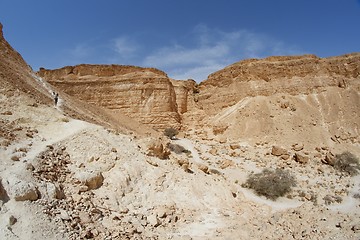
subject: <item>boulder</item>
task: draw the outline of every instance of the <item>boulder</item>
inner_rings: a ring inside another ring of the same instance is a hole
[[[309,159],[309,157],[301,155],[302,154],[296,153],[295,153],[294,157],[295,161],[299,163],[304,164],[308,163]]]
[[[288,155],[288,151],[285,149],[278,146],[273,146],[272,149],[271,154],[275,156]]]
[[[2,184],[2,180],[0,177],[0,200],[5,202],[9,200],[9,197],[7,193]]]
[[[104,179],[104,178],[101,172],[86,170],[88,171],[77,172],[74,177],[82,183],[88,187],[88,190],[97,189],[102,186]]]
[[[46,192],[47,196],[51,199],[64,199],[65,197],[64,193],[62,189],[62,186],[58,184],[48,183],[46,183]]]
[[[198,169],[202,171],[207,174],[208,174],[208,170],[209,170],[208,166],[207,166],[203,164],[197,164]]]
[[[38,193],[37,187],[32,183],[18,178],[19,177],[13,176],[11,176],[6,179],[6,184],[4,187],[6,191],[7,194],[9,195],[10,199],[14,199],[17,201],[24,201],[28,200],[32,201],[37,200],[39,196]]]
[[[336,159],[335,161],[335,157],[331,152],[327,152],[324,159],[322,159],[322,162],[329,165],[334,166]]]

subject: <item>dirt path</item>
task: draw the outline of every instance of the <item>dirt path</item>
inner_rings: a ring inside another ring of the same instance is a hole
[[[46,126],[42,126],[38,128],[39,134],[43,139],[45,141],[37,141],[33,143],[31,150],[27,153],[27,157],[32,160],[38,154],[45,149],[46,146],[59,142],[66,139],[73,135],[74,135],[87,128],[94,127],[92,124],[78,120],[72,119],[68,122],[56,123],[50,123]]]

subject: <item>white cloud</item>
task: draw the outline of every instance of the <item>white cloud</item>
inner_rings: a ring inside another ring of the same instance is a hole
[[[203,64],[209,64],[215,59],[223,57],[228,54],[229,49],[226,45],[222,44],[217,44],[213,46],[201,46],[198,48],[186,48],[182,46],[177,45],[172,47],[166,47],[159,50],[155,53],[146,57],[144,63],[144,64],[148,65],[152,65],[165,67],[178,65],[180,67],[184,65]]]
[[[83,59],[91,55],[92,49],[88,45],[84,44],[78,44],[78,45],[74,47],[74,48],[70,50],[71,54],[74,59]]]
[[[124,64],[132,64],[149,67],[154,67],[163,70],[171,77],[177,79],[194,79],[199,82],[206,79],[208,75],[229,65],[243,59],[252,58],[261,58],[273,55],[292,55],[301,53],[294,47],[290,46],[269,36],[244,29],[232,31],[224,31],[217,29],[210,28],[203,24],[199,24],[187,35],[187,39],[179,37],[176,43],[166,45],[156,49],[149,53],[144,54],[146,43],[142,43],[134,37],[128,36],[121,36],[111,41],[112,51],[117,53],[110,58],[108,56],[108,61]],[[86,54],[87,48],[77,48],[78,55]]]
[[[221,69],[226,66],[243,59],[250,58],[260,58],[272,55],[291,55],[300,53],[295,48],[286,46],[283,42],[272,39],[268,36],[256,33],[246,30],[242,30],[226,32],[216,29],[211,29],[202,24],[195,27],[193,31],[193,38],[195,41],[195,46],[186,46],[186,44],[175,44],[158,49],[144,58],[143,65],[148,66],[156,67],[167,72],[170,77],[177,79],[186,79],[191,78],[200,81],[206,79],[209,74]]]
[[[126,57],[135,53],[138,49],[138,45],[133,40],[126,36],[122,36],[117,38],[114,40],[114,50],[122,57]]]

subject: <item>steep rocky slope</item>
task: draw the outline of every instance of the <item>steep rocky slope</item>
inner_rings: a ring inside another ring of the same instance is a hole
[[[3,37],[2,26],[0,23],[0,75],[1,79],[0,84],[0,89],[1,95],[10,97],[16,95],[25,94],[34,105],[43,104],[53,106],[54,102],[52,93],[55,91],[60,93],[60,100],[58,108],[67,115],[75,118],[103,125],[103,126],[117,129],[121,131],[131,131],[140,134],[155,134],[153,130],[144,126],[120,113],[115,116],[95,106],[81,102],[77,99],[73,98],[54,86],[50,85],[40,77],[37,76],[23,59],[19,53],[15,51]]]

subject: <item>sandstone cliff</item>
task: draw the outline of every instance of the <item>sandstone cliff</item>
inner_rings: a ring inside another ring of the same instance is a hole
[[[230,106],[247,96],[268,96],[278,93],[287,93],[293,95],[314,93],[318,93],[324,91],[325,87],[334,86],[338,86],[344,88],[349,85],[359,89],[360,67],[360,53],[355,53],[342,56],[326,58],[320,58],[313,55],[274,57],[270,57],[263,59],[248,59],[231,65],[221,70],[209,75],[208,79],[200,84],[200,93],[199,98],[201,105],[207,112],[211,114],[215,113],[224,107]]]
[[[208,79],[199,85],[198,103],[208,116],[207,121],[203,121],[203,125],[224,130],[223,135],[233,139],[272,139],[284,143],[300,141],[316,144],[318,142],[329,144],[339,141],[359,142],[360,124],[360,53],[355,53],[347,55],[322,59],[312,55],[285,57],[271,57],[263,59],[254,59],[242,61],[229,66],[224,69],[210,75]]]
[[[188,102],[191,102],[188,92],[192,93],[192,89],[195,84],[195,81],[180,81],[170,80],[164,72],[153,68],[144,68],[132,66],[110,65],[81,65],[53,70],[40,69],[38,75],[44,78],[53,85],[61,89],[68,94],[89,103],[103,108],[115,113],[122,113],[156,129],[163,129],[169,127],[179,128],[181,121],[180,115],[188,110]]]

